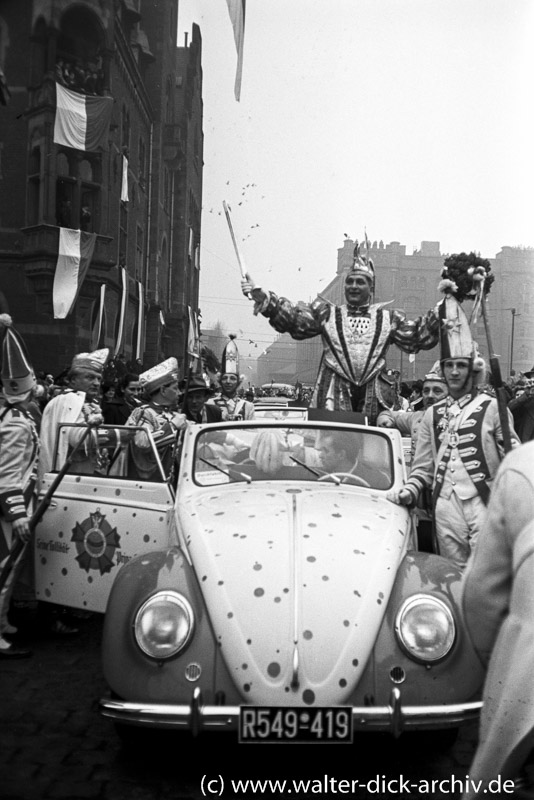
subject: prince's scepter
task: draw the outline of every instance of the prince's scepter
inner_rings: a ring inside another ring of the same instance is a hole
[[[247,273],[245,264],[238,247],[232,223],[230,215],[230,210],[228,206],[224,200],[223,203],[223,207],[230,232],[239,267],[241,272],[242,279],[247,281]],[[250,292],[247,296],[251,299]]]

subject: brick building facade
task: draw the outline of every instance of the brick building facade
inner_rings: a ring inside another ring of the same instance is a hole
[[[132,361],[137,355],[147,367],[172,354],[184,362],[189,309],[198,310],[200,228],[203,154],[201,40],[199,27],[193,26],[191,42],[177,48],[177,3],[173,0],[4,0],[0,6],[0,62],[10,94],[7,105],[0,105],[0,284],[4,309],[10,312],[29,349],[35,368],[56,374],[69,364],[75,352],[104,346]],[[107,138],[97,151],[89,152],[54,142],[57,81],[83,97],[110,97],[113,102]],[[65,319],[55,319],[52,300],[60,227],[97,234],[92,260],[73,309]],[[129,199],[121,199],[125,164]],[[102,285],[106,287],[100,328]],[[118,341],[122,305],[123,337]]]

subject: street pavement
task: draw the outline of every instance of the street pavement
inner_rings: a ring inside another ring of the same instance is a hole
[[[409,738],[395,742],[389,737],[373,735],[358,736],[353,745],[240,745],[219,737],[201,737],[189,745],[171,736],[147,735],[141,749],[130,751],[122,747],[112,724],[98,714],[98,700],[106,691],[100,665],[101,614],[79,622],[80,634],[75,637],[54,637],[45,632],[35,609],[18,610],[12,614],[12,621],[21,627],[17,641],[30,647],[34,656],[19,660],[0,660],[0,799],[5,800],[80,800],[87,798],[102,800],[194,800],[215,794],[235,800],[261,796],[269,800],[290,794],[305,797],[393,797],[398,791],[374,791],[375,783],[350,794],[340,791],[337,781],[358,779],[360,784],[381,775],[387,780],[404,778],[435,780],[466,777],[476,741],[476,724],[465,727],[452,748],[441,752],[429,746],[429,736]],[[276,792],[276,787],[266,786],[262,792],[233,785],[231,781],[248,779],[312,779],[318,781],[308,793],[288,783],[284,792]],[[461,792],[448,790],[427,792],[433,798],[460,798]]]

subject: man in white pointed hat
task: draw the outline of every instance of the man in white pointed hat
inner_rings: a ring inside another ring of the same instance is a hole
[[[185,427],[186,422],[185,415],[178,411],[179,383],[178,363],[176,358],[171,357],[139,375],[139,385],[144,401],[139,407],[134,409],[127,421],[127,426],[141,426],[150,432],[157,448],[159,457],[166,476],[170,474],[174,467],[174,460],[179,432]],[[144,431],[137,431],[130,445],[131,462],[129,473],[144,480],[158,479],[159,467],[149,438]]]
[[[292,302],[256,286],[249,274],[241,283],[243,293],[254,301],[254,315],[261,313],[278,332],[288,332],[294,339],[301,340],[320,335],[323,341],[324,352],[310,406],[329,410],[362,412],[371,424],[375,424],[378,411],[387,404],[380,401],[386,353],[392,343],[410,354],[432,348],[438,343],[439,325],[436,313],[432,310],[413,321],[407,320],[403,312],[385,307],[387,303],[371,303],[375,281],[375,274],[372,260],[360,253],[360,246],[356,242],[353,264],[345,279],[345,304],[337,306],[324,300],[317,300],[310,304]]]
[[[424,489],[431,489],[436,534],[440,553],[460,568],[464,567],[477,541],[494,477],[505,453],[497,400],[486,393],[477,393],[477,383],[483,376],[484,364],[472,339],[466,315],[454,296],[448,294],[440,305],[441,333],[441,366],[449,392],[448,397],[433,405],[425,412],[419,429],[417,445],[408,481],[399,492],[391,491],[387,498],[405,506],[414,506]],[[512,415],[508,412],[512,444],[517,446],[520,442],[513,428]]]
[[[83,446],[76,454],[73,469],[76,473],[92,474],[104,465],[100,463],[107,452],[105,445],[116,445],[116,436],[113,431],[96,435],[96,428],[104,422],[100,403],[100,390],[104,367],[109,355],[109,348],[104,349],[81,353],[74,356],[67,376],[69,385],[66,390],[52,399],[44,408],[40,429],[41,451],[39,462],[39,480],[41,481],[45,473],[54,469],[54,455],[58,433],[58,426],[63,423],[74,423],[84,427],[59,429],[59,439],[57,447],[57,466],[61,467],[68,455],[69,449],[75,445],[83,433],[83,429],[88,425],[95,428],[95,434],[88,437]]]
[[[223,420],[248,420],[253,418],[254,412],[254,403],[238,396],[238,391],[242,382],[242,378],[239,368],[239,355],[235,339],[235,335],[231,334],[228,342],[224,349],[221,363],[220,384],[220,391],[207,401],[207,405],[215,405],[220,408]]]
[[[36,467],[39,451],[39,441],[35,423],[27,410],[36,384],[34,373],[29,361],[23,341],[13,328],[11,318],[7,315],[0,315],[0,330],[4,330],[2,345],[2,386],[3,402],[0,408],[0,531],[3,539],[1,569],[7,561],[7,555],[18,537],[25,542],[29,541],[31,533],[29,525],[35,497]],[[17,632],[8,619],[9,607],[13,590],[24,561],[23,551],[12,568],[0,593],[0,659],[19,658],[31,655],[29,650],[17,646],[4,637]]]

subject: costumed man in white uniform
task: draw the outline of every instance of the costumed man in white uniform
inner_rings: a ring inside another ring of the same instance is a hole
[[[83,429],[88,425],[93,429],[83,445],[75,455],[73,470],[77,473],[91,474],[105,471],[109,456],[106,445],[116,445],[118,434],[114,431],[101,432],[97,430],[99,425],[103,423],[103,416],[99,401],[103,370],[109,354],[109,349],[105,348],[91,352],[78,354],[73,358],[68,375],[69,387],[61,394],[53,398],[44,408],[40,431],[41,443],[41,455],[39,461],[39,479],[53,469],[60,469],[68,456],[70,449],[74,447],[84,433]],[[60,428],[56,464],[53,463],[58,427],[62,423],[76,423],[84,428]]]
[[[37,382],[21,338],[11,326],[11,318],[7,315],[0,315],[0,328],[6,328],[2,344],[2,380],[3,402],[0,406],[0,529],[3,539],[1,569],[6,565],[7,557],[17,538],[27,543],[31,535],[29,524],[33,511],[36,481],[36,468],[39,451],[39,439],[34,421],[27,409]],[[29,650],[17,646],[4,637],[17,633],[17,629],[9,623],[8,614],[12,593],[24,559],[23,550],[10,570],[0,595],[0,658],[20,658],[32,655]]]
[[[448,294],[440,304],[441,330],[441,366],[449,392],[448,397],[430,407],[425,413],[419,428],[417,446],[409,478],[403,489],[389,493],[388,498],[403,505],[414,506],[425,488],[432,489],[432,501],[437,541],[441,555],[450,559],[458,567],[463,568],[476,544],[484,517],[492,483],[505,451],[497,400],[486,393],[477,393],[476,384],[484,375],[484,364],[472,339],[467,316],[454,296]],[[519,441],[513,429],[511,413],[507,411],[512,442],[518,445]]]
[[[254,403],[238,396],[238,391],[244,378],[240,375],[239,366],[239,354],[235,339],[235,335],[231,334],[223,352],[220,377],[220,391],[207,401],[207,405],[215,405],[220,408],[223,420],[248,420],[254,417]]]
[[[133,411],[127,421],[127,426],[141,426],[150,433],[156,446],[165,475],[169,475],[173,468],[178,434],[186,425],[185,415],[178,411],[179,384],[178,363],[176,358],[171,357],[139,375],[139,385],[145,402]],[[145,431],[137,431],[130,444],[131,462],[129,473],[144,480],[156,480],[161,479],[159,467],[150,440]]]
[[[385,307],[389,303],[371,303],[375,282],[375,273],[372,260],[362,255],[356,242],[353,264],[345,278],[345,304],[338,306],[324,300],[317,300],[310,304],[300,302],[296,304],[256,286],[249,274],[241,284],[243,293],[254,300],[254,314],[262,313],[276,331],[289,333],[294,339],[301,340],[320,335],[325,346],[310,407],[330,410],[362,412],[370,424],[375,425],[379,409],[393,405],[382,396],[382,392],[392,392],[385,374],[386,356],[389,345],[394,344],[404,351],[411,353],[433,348],[437,344],[439,335],[439,323],[436,312],[432,310],[413,321],[407,320],[403,312]]]
[[[506,780],[515,782],[519,776],[523,785],[512,793],[499,793],[499,797],[530,798],[534,796],[533,778],[534,732],[534,693],[532,688],[534,665],[534,442],[529,442],[507,454],[496,476],[484,526],[480,533],[477,547],[466,569],[462,585],[461,603],[465,625],[481,661],[487,668],[477,748],[468,771],[472,786],[482,782],[479,790],[466,793],[465,798],[490,797],[487,784],[500,778],[500,786]],[[524,786],[525,778],[530,785]]]

